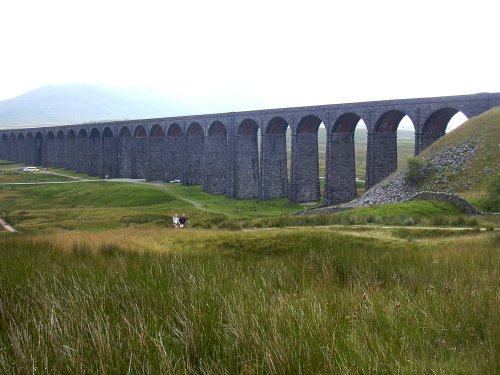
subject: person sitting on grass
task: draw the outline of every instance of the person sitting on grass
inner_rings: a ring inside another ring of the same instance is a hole
[[[179,220],[180,226],[181,228],[185,227],[186,223],[187,223],[187,219],[184,214],[182,214]]]
[[[174,228],[175,228],[179,227],[180,221],[179,223],[179,218],[178,214],[174,214],[173,218],[172,219],[172,223]]]

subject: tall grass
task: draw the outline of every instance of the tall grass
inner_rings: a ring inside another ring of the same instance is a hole
[[[201,233],[171,244],[171,252],[129,251],[117,243],[105,242],[92,246],[90,242],[75,242],[74,251],[63,251],[50,241],[10,236],[0,237],[0,374],[35,373],[369,373],[498,373],[500,356],[498,287],[500,279],[499,236],[492,233],[425,242],[388,241],[355,237],[317,230],[289,231],[253,234],[220,232],[211,242]]]

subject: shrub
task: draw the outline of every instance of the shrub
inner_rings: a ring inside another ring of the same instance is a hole
[[[487,197],[484,201],[483,205],[486,210],[493,212],[500,212],[500,174],[497,174],[491,181],[487,189],[488,193]]]
[[[429,174],[432,170],[431,164],[427,161],[422,160],[415,158],[408,158],[408,170],[405,176],[405,182],[416,185],[424,180]]]

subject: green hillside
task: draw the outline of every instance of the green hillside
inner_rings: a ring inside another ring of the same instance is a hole
[[[432,159],[435,155],[448,153],[451,157],[447,164],[434,167],[421,184],[421,189],[438,190],[448,190],[460,194],[465,198],[474,201],[482,199],[487,193],[488,188],[495,177],[500,174],[500,108],[496,108],[469,120],[459,127],[440,139],[418,156],[418,159],[425,163]],[[461,146],[470,148],[475,150],[461,168],[453,168],[453,158],[459,158],[461,151],[454,151]]]

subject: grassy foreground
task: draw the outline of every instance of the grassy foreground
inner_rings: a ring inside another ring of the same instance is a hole
[[[127,248],[110,239],[92,241],[93,233],[88,233],[88,242],[60,237],[51,241],[38,238],[9,235],[0,237],[0,374],[36,373],[415,373],[498,373],[500,369],[500,299],[498,294],[500,279],[500,237],[495,232],[424,241],[411,241],[339,234],[328,230],[305,230],[244,233],[203,231],[199,230],[177,231],[169,238],[160,233],[151,239],[148,233],[143,233],[144,244],[124,242]],[[151,250],[154,241],[160,245],[157,250]]]

